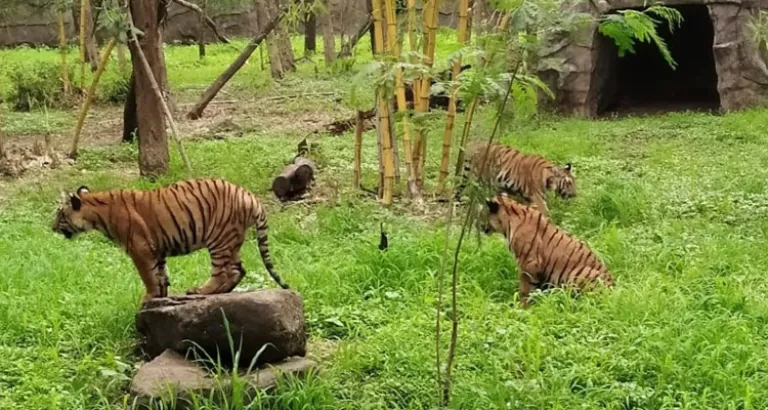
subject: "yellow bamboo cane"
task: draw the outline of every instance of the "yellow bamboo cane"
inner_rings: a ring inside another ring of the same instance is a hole
[[[69,156],[72,158],[77,158],[79,140],[86,115],[92,103],[95,92],[100,78],[104,71],[106,66],[109,61],[109,57],[117,42],[113,37],[108,44],[104,53],[99,63],[99,65],[88,91],[79,116]]]

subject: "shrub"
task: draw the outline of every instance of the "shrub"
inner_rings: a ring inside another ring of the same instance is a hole
[[[130,79],[131,75],[130,70],[121,71],[116,65],[108,66],[101,79],[96,94],[96,101],[103,103],[123,104],[126,98],[130,87]]]
[[[63,84],[60,78],[61,66],[57,62],[32,62],[18,63],[12,67],[8,75],[11,85],[6,100],[16,111],[29,111],[33,108],[45,106],[49,107],[63,105]],[[70,66],[70,78],[74,77]]]

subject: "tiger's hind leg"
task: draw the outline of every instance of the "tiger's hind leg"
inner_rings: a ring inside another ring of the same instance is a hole
[[[228,250],[215,249],[209,251],[211,259],[211,275],[207,281],[201,286],[187,290],[187,294],[201,294],[205,295],[214,294],[227,293],[233,288],[232,283],[233,282],[231,273],[232,259],[232,253]]]

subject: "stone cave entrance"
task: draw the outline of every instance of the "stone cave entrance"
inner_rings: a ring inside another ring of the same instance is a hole
[[[673,58],[678,65],[676,71],[670,67],[655,44],[637,43],[635,55],[628,53],[620,59],[614,42],[596,32],[597,58],[592,80],[596,100],[597,116],[631,114],[653,114],[663,112],[687,110],[707,111],[720,109],[720,98],[717,87],[718,81],[713,50],[714,28],[706,5],[681,5],[674,7],[680,11],[684,19],[680,27],[671,34],[666,23],[659,23],[658,32],[666,42]]]

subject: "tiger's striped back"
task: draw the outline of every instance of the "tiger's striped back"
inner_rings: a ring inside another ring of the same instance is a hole
[[[457,201],[466,187],[468,179],[472,176],[482,183],[492,186],[498,192],[504,192],[510,195],[518,195],[529,203],[534,202],[547,216],[548,212],[545,201],[545,191],[550,190],[555,192],[565,199],[576,196],[575,181],[571,172],[571,165],[567,164],[561,169],[539,155],[525,154],[514,148],[500,144],[489,144],[482,142],[474,142],[469,146],[464,161],[464,167],[461,181],[456,193]]]
[[[585,245],[557,227],[540,212],[534,208],[522,205],[502,193],[486,203],[488,218],[486,222],[486,232],[500,232],[507,238],[510,251],[514,253],[520,269],[521,289],[521,298],[524,302],[531,290],[537,288],[573,286],[584,289],[597,282],[602,282],[609,286],[613,286],[613,278],[595,254]]]

